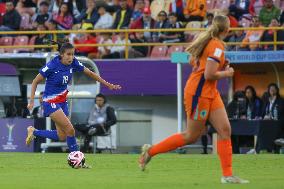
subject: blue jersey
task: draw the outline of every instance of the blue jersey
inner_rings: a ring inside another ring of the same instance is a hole
[[[84,67],[75,57],[70,65],[65,65],[61,63],[60,56],[57,56],[40,69],[40,73],[46,80],[45,90],[43,96],[43,100],[44,102],[55,103],[59,103],[66,102],[66,97],[68,93],[67,85],[72,79],[72,73],[75,72],[82,72],[84,69]]]

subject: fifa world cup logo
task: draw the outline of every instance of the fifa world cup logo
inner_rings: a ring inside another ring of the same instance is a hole
[[[12,135],[12,131],[15,125],[13,124],[8,124],[6,125],[8,129],[8,139],[7,144],[12,144],[13,140]]]

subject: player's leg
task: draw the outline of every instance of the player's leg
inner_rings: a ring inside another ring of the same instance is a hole
[[[142,148],[142,152],[139,161],[140,170],[144,170],[146,165],[150,161],[152,157],[158,154],[168,152],[174,150],[187,144],[191,144],[195,142],[200,136],[204,132],[205,122],[208,116],[208,110],[210,106],[210,102],[206,99],[198,98],[193,98],[192,96],[188,96],[185,101],[186,108],[187,114],[187,127],[185,132],[179,133],[174,134],[159,143],[152,146],[146,143]]]
[[[61,139],[58,136],[58,132],[55,130],[38,130],[33,127],[34,126],[29,126],[27,129],[27,133],[26,144],[29,145],[35,137],[39,137],[53,139],[51,140],[57,141]],[[46,102],[43,102],[44,112],[45,117],[47,117],[53,113],[54,112],[61,108],[59,104],[50,103]]]
[[[220,96],[217,97],[212,104],[212,111],[210,112],[209,119],[210,122],[216,130],[218,134],[217,148],[217,152],[220,160],[223,174],[223,176],[221,180],[222,183],[248,183],[248,181],[246,180],[241,179],[237,177],[233,176],[232,167],[232,155],[231,134],[231,129],[227,114]]]
[[[204,121],[196,121],[189,118],[187,120],[187,130],[181,133],[177,133],[170,136],[159,143],[156,144],[152,146],[148,144],[145,144],[142,148],[142,152],[139,161],[140,166],[141,170],[145,170],[146,164],[150,161],[152,157],[158,154],[168,152],[176,149],[185,145],[194,143],[201,135],[204,129]]]
[[[67,144],[71,153],[73,151],[78,151],[78,146],[76,142],[75,133],[73,126],[68,118],[65,114],[62,109],[58,109],[58,110],[50,115],[51,118],[55,123],[58,129],[58,135],[59,133],[60,140],[64,140],[66,137]]]

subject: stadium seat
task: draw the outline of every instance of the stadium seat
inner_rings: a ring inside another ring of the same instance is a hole
[[[13,45],[13,37],[12,37],[5,36],[1,38],[0,41],[1,46],[9,46]],[[13,49],[11,48],[4,48],[4,52],[8,53],[12,53],[13,51]]]
[[[168,48],[167,46],[157,46],[153,47],[153,48],[151,52],[151,58],[161,58],[166,56]]]
[[[29,14],[25,13],[24,12],[21,16],[21,20],[20,27],[22,30],[27,30],[32,29],[31,18]]]
[[[103,37],[101,35],[97,35],[96,38],[97,43],[100,43],[101,42]]]
[[[22,45],[27,45],[29,44],[29,40],[28,36],[19,36],[15,37],[15,39],[13,45],[17,46]],[[28,52],[31,50],[27,48],[17,48],[19,49],[14,49],[14,53],[15,51],[18,52]]]
[[[195,36],[197,34],[201,32],[199,31],[185,31],[185,37],[187,42],[188,40],[188,42],[192,40]],[[191,21],[193,22],[189,22],[186,26],[186,28],[202,28],[202,22],[196,21]]]
[[[167,53],[167,57],[170,57],[173,52],[183,52],[184,51],[184,47],[182,46],[172,46],[168,49]]]
[[[112,40],[114,44],[117,40],[118,38],[118,35],[112,35]]]
[[[223,9],[227,9],[228,8],[230,4],[230,0],[217,0],[215,4],[214,9],[218,9],[222,10]]]
[[[207,7],[207,11],[209,11],[209,12],[214,9],[216,2],[215,0],[208,0],[206,1]]]

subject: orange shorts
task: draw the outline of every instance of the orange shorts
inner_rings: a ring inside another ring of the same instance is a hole
[[[188,117],[192,119],[192,120],[205,121],[207,120],[210,112],[220,108],[224,108],[224,106],[223,102],[219,93],[218,93],[215,98],[211,98],[197,97],[194,96],[189,94],[185,94],[184,102],[185,104],[185,109]]]

